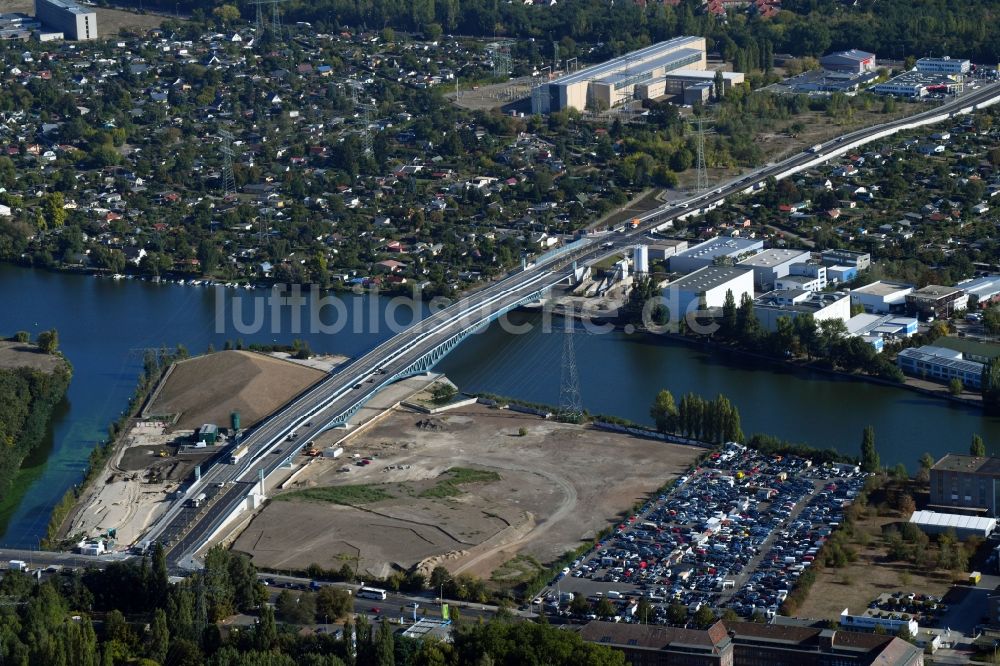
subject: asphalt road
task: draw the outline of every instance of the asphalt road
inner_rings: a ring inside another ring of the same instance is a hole
[[[179,499],[149,534],[148,540],[158,540],[166,544],[169,564],[189,569],[198,566],[192,557],[246,498],[262,469],[265,477],[327,428],[329,424],[351,412],[387,384],[411,371],[414,364],[435,350],[459,341],[457,337],[517,305],[529,297],[570,277],[573,263],[589,264],[632,247],[642,236],[681,216],[694,215],[764,181],[821,159],[839,148],[927,118],[956,112],[1000,95],[1000,85],[992,84],[916,115],[874,127],[857,130],[825,144],[816,152],[803,152],[776,164],[768,165],[712,191],[681,202],[673,202],[638,217],[638,225],[621,233],[592,237],[571,252],[514,273],[475,292],[406,329],[340,369],[243,435],[250,452],[237,464],[215,464],[205,473],[199,489],[215,496],[199,509],[188,508]],[[280,448],[280,456],[270,453]]]

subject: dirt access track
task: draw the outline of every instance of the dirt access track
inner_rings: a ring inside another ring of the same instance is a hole
[[[416,566],[425,571],[440,563],[453,572],[488,577],[496,568],[519,553],[546,562],[592,538],[619,515],[688,468],[702,450],[544,420],[534,416],[472,404],[433,417],[401,408],[346,442],[344,455],[337,459],[315,459],[295,480],[289,491],[358,485],[375,490],[380,499],[348,499],[349,504],[298,498],[287,501],[273,501],[245,528],[233,548],[251,554],[256,565],[271,569],[303,569],[312,564],[338,569],[346,562],[359,571],[380,577]],[[463,484],[451,497],[428,493],[455,467],[498,473],[500,480]],[[373,457],[372,463],[362,467],[354,455]]]
[[[241,415],[241,427],[248,428],[327,375],[323,371],[263,354],[244,351],[222,351],[177,362],[145,411],[146,415],[162,416],[180,414],[172,430],[194,429],[206,423],[212,423],[228,428],[231,412],[239,411]]]
[[[47,373],[53,372],[63,361],[59,356],[43,353],[36,345],[7,341],[0,341],[0,368],[27,368]]]

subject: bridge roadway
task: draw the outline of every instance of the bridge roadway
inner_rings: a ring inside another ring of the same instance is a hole
[[[146,541],[160,540],[167,546],[169,563],[186,569],[198,566],[191,556],[213,537],[247,497],[262,470],[266,477],[323,431],[346,422],[366,401],[389,382],[427,370],[470,333],[516,307],[538,299],[544,291],[571,276],[573,263],[585,265],[628,249],[640,239],[676,218],[694,216],[738,193],[749,193],[770,177],[781,178],[844,153],[864,143],[912,126],[939,122],[1000,100],[1000,84],[991,84],[913,116],[852,132],[824,144],[819,150],[800,153],[778,163],[768,165],[708,193],[663,206],[638,217],[639,225],[622,233],[590,236],[569,252],[512,273],[411,326],[329,376],[246,433],[242,441],[250,447],[246,459],[235,466],[224,462],[211,466],[198,488],[210,496],[206,505],[198,509],[187,507],[178,499],[148,534]]]

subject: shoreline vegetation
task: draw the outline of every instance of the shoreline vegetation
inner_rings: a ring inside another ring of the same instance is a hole
[[[23,351],[57,358],[53,369],[47,370],[14,361],[0,368],[0,495],[5,495],[10,489],[24,461],[42,443],[57,405],[64,400],[73,372],[72,365],[58,350],[58,333],[54,330],[41,333],[34,344],[30,343],[28,333],[20,332],[6,341],[34,347],[32,351],[27,348]]]

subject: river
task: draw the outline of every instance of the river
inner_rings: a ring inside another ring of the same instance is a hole
[[[241,322],[251,324],[255,305],[250,298],[263,296],[263,291],[225,290],[225,316],[219,317],[217,292],[210,288],[127,280],[119,281],[0,265],[0,334],[58,328],[61,348],[75,368],[65,403],[59,407],[45,444],[26,461],[11,493],[0,499],[0,545],[33,547],[44,534],[51,508],[68,488],[80,480],[90,450],[124,408],[141,371],[143,349],[182,344],[195,354],[230,340],[289,343],[294,337],[308,341],[314,351],[358,355],[393,333],[386,317],[402,326],[412,318],[395,300],[370,295],[346,295],[340,309],[328,304],[321,319],[329,325],[337,314],[343,326],[327,332],[294,333],[291,309],[282,308],[280,322],[265,316],[265,331],[240,333],[230,315],[234,297],[240,297]],[[721,356],[660,338],[620,333],[590,334],[581,331],[573,336],[583,406],[589,410],[649,423],[648,408],[657,390],[668,387],[677,397],[690,390],[708,396],[725,393],[740,410],[745,433],[766,432],[787,439],[856,454],[864,425],[873,424],[883,464],[905,463],[912,468],[924,450],[938,456],[952,450],[966,451],[972,433],[982,433],[992,452],[1000,438],[1000,420],[983,418],[977,410],[947,403],[905,390],[814,373],[780,369],[735,355]],[[468,339],[438,366],[464,390],[490,392],[538,402],[558,404],[564,343],[561,327],[545,333],[539,314],[517,313],[510,320],[531,329],[515,336],[496,324]],[[302,316],[302,329],[309,329],[310,317]]]

